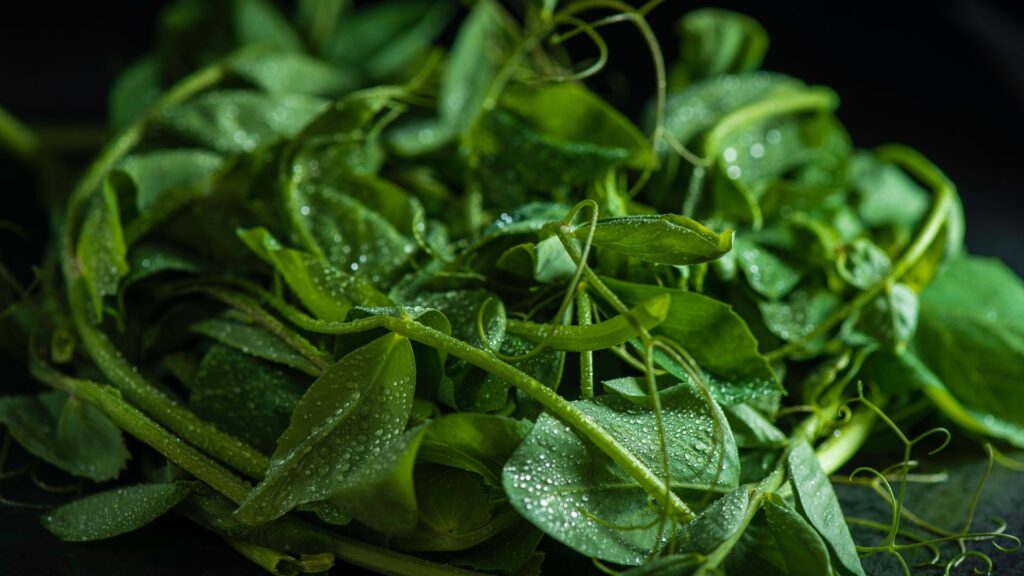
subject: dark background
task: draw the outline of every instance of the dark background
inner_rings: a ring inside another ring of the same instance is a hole
[[[1024,273],[1024,230],[1020,222],[1024,139],[1024,10],[1013,1],[981,0],[910,2],[867,0],[843,3],[814,0],[697,2],[670,0],[650,16],[670,60],[676,53],[672,33],[679,14],[706,4],[735,9],[756,17],[766,28],[772,41],[764,67],[835,88],[843,99],[839,114],[859,147],[871,147],[893,141],[915,146],[942,168],[958,186],[967,214],[967,245],[973,253],[999,256],[1019,273]],[[117,72],[152,47],[155,18],[164,2],[130,1],[58,5],[37,1],[19,4],[19,16],[6,15],[0,22],[0,104],[35,128],[74,125],[103,126],[108,88]],[[107,542],[85,545],[62,545],[40,528],[36,512],[0,506],[0,575],[212,574],[261,574],[216,539],[177,519],[162,520],[144,531]],[[25,240],[0,232],[0,257],[11,268],[24,274],[37,259],[45,232],[44,217],[32,200],[31,175],[0,158],[0,219],[21,223],[30,235]],[[627,75],[604,80],[635,112],[641,109],[652,90],[651,67],[637,35],[625,25],[608,29],[606,37],[612,49],[611,69],[624,69]],[[1023,521],[1008,509],[1024,505],[1023,489],[987,502],[1020,529]],[[1021,554],[996,556],[996,574],[1024,574]]]

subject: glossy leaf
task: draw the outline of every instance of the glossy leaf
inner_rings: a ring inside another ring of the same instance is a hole
[[[604,279],[610,288],[628,303],[634,304],[664,293],[671,294],[672,300],[666,319],[653,330],[672,339],[688,351],[710,378],[709,384],[719,402],[730,404],[777,393],[780,387],[768,362],[759,352],[757,342],[744,321],[725,303],[696,293]]]
[[[91,315],[94,322],[98,322],[102,315],[104,297],[117,293],[120,281],[129,271],[127,260],[127,250],[122,231],[117,195],[109,181],[105,181],[100,190],[93,198],[82,224],[76,249],[76,259],[92,304]]]
[[[398,437],[402,433],[410,412],[415,383],[415,367],[411,344],[404,338],[389,333],[343,357],[311,385],[295,409],[291,423],[279,440],[266,476],[243,501],[237,513],[239,519],[247,523],[261,523],[277,518],[298,505],[325,499],[346,485],[350,476]]]
[[[654,549],[660,549],[664,542],[657,541],[658,525],[646,492],[588,441],[583,440],[571,429],[548,415],[542,415],[526,439],[506,464],[503,477],[505,490],[517,511],[550,536],[582,554],[627,565],[637,565]],[[689,385],[682,384],[661,393],[673,486],[678,489],[705,489],[728,490],[736,486],[739,472],[735,444],[728,429],[716,430],[712,413],[721,422],[725,419],[717,405],[709,407],[702,396]],[[653,414],[649,410],[616,396],[604,396],[592,400],[578,401],[574,404],[607,430],[653,470],[662,470]],[[627,530],[616,529],[608,525],[644,527]]]
[[[616,251],[645,261],[660,264],[684,265],[701,263],[716,260],[732,249],[733,235],[732,230],[716,233],[690,218],[673,214],[654,216],[629,216],[599,220],[593,228],[593,244],[598,247]],[[574,236],[579,239],[585,239],[590,233],[590,225],[584,225],[575,229]]]
[[[258,228],[237,233],[245,244],[278,271],[299,299],[314,315],[325,320],[344,321],[353,304],[386,305],[391,302],[361,278],[347,274],[317,259],[309,253],[284,247],[265,229]]]
[[[793,445],[789,454],[788,465],[791,486],[796,497],[798,509],[823,538],[835,560],[836,568],[844,574],[864,575],[860,560],[830,480],[821,468],[814,450],[805,442],[800,442]]]
[[[442,129],[458,135],[474,122],[481,111],[485,99],[505,57],[503,44],[504,32],[501,25],[498,9],[490,0],[485,0],[476,3],[460,27],[442,76],[438,96],[439,115]]]
[[[171,510],[187,497],[194,487],[194,483],[181,482],[162,484],[140,484],[89,495],[49,511],[43,515],[43,525],[48,531],[65,541],[79,542],[106,539],[137,530],[159,518]]]
[[[741,403],[729,406],[723,408],[738,447],[743,448],[770,448],[784,446],[788,440],[786,435],[764,416],[750,405]]]
[[[683,549],[709,555],[720,545],[731,537],[739,530],[743,529],[742,522],[747,510],[749,499],[748,489],[744,488],[739,488],[720,497],[701,512],[696,519],[686,525],[683,529],[684,540]]]
[[[783,297],[791,291],[801,280],[801,275],[799,271],[768,248],[755,242],[746,240],[741,236],[735,240],[735,251],[737,266],[752,289],[769,300],[775,300]]]

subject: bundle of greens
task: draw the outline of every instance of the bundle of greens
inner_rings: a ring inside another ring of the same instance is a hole
[[[1001,263],[964,254],[962,212],[954,187],[930,161],[902,145],[857,151],[834,114],[839,99],[831,90],[758,69],[768,45],[764,30],[745,16],[717,10],[697,10],[680,21],[680,55],[669,68],[645,17],[657,1],[636,9],[618,0],[533,1],[512,7],[481,0],[464,9],[446,0],[391,0],[351,10],[342,0],[300,1],[291,20],[265,0],[181,1],[165,10],[154,53],[125,70],[111,92],[111,139],[72,188],[44,176],[54,238],[33,287],[3,286],[8,350],[20,350],[43,392],[0,398],[0,422],[25,453],[89,482],[88,495],[42,513],[45,528],[66,541],[96,540],[134,531],[170,511],[182,514],[273,574],[322,573],[338,562],[392,575],[535,574],[539,573],[861,575],[864,556],[887,557],[898,572],[921,560],[948,572],[967,560],[991,567],[990,552],[1020,545],[1001,525],[971,529],[975,495],[962,530],[932,525],[904,505],[918,462],[950,441],[943,420],[1011,466],[999,448],[1024,443],[1024,285]],[[601,31],[631,25],[653,65],[652,100],[644,117],[630,119],[586,86],[586,79],[603,74],[609,51]],[[892,509],[888,521],[844,518],[832,481],[873,487]],[[60,155],[5,114],[0,120],[6,146],[48,170]],[[861,465],[845,480],[829,477],[854,458]],[[573,64],[569,46],[596,56]]]

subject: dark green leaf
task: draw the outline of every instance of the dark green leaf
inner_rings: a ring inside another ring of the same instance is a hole
[[[317,376],[322,372],[315,364],[298,352],[286,342],[263,327],[249,323],[238,317],[224,316],[217,318],[210,318],[193,325],[194,331],[252,356],[291,367],[313,376]]]
[[[770,498],[763,505],[773,538],[780,551],[790,576],[820,576],[832,573],[828,551],[821,537],[799,514],[779,498]]]
[[[148,56],[136,61],[120,72],[110,90],[108,109],[109,113],[109,123],[112,133],[119,133],[141,117],[145,110],[159,98],[161,89],[159,64],[155,58]]]
[[[504,487],[517,511],[546,533],[582,554],[626,565],[638,565],[654,549],[660,549],[663,543],[658,541],[659,526],[645,491],[599,450],[556,419],[545,414],[539,418],[533,429],[505,466]],[[681,384],[661,393],[673,486],[678,489],[728,490],[737,486],[739,470],[735,444],[727,427],[723,431],[715,422],[724,423],[724,417],[717,405],[709,407],[700,393],[690,385]],[[634,454],[654,470],[662,470],[658,439],[652,411],[610,394],[593,400],[575,402],[576,406],[605,428]],[[641,527],[627,530],[617,529],[610,525]]]
[[[505,462],[522,440],[529,428],[526,423],[506,417],[465,412],[446,414],[431,423],[420,447],[419,456],[421,460],[461,469],[478,474],[491,486],[501,486],[501,472]]]
[[[194,483],[141,484],[93,494],[64,505],[44,514],[43,525],[52,533],[63,540],[80,542],[106,539],[142,528],[168,512],[186,498],[193,489]]]
[[[214,423],[222,430],[245,440],[265,453],[273,452],[278,438],[287,427],[292,413],[306,387],[307,379],[296,373],[259,359],[242,351],[222,345],[213,345],[202,360],[191,388],[189,404],[198,415]]]
[[[330,502],[351,515],[357,520],[385,535],[406,534],[415,528],[418,515],[417,495],[413,483],[413,469],[427,426],[419,425],[394,440],[365,464],[347,477],[344,485],[330,496]]]
[[[208,178],[220,170],[224,163],[223,157],[215,153],[199,149],[167,149],[128,156],[118,167],[128,175],[135,187],[135,207],[141,214],[166,201],[162,195],[173,194],[175,190],[191,185]]]
[[[103,413],[93,406],[59,391],[50,391],[34,397],[12,396],[0,398],[0,420],[14,439],[31,454],[71,474],[100,482],[114,479],[126,465],[129,455],[119,431]]]
[[[326,103],[321,99],[310,96],[297,94],[275,95],[243,90],[219,90],[204,93],[182,104],[165,110],[156,119],[157,126],[189,143],[207,147],[226,154],[238,154],[252,151],[278,138],[294,136],[324,109]]]
[[[701,79],[723,75],[749,72],[758,68],[768,47],[768,35],[759,23],[747,16],[722,9],[704,8],[686,14],[679,23],[678,30],[682,38],[680,49],[680,60],[673,71],[673,81],[679,87]]]

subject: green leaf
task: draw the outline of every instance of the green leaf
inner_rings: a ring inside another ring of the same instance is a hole
[[[500,486],[503,466],[525,436],[529,426],[524,422],[501,416],[465,412],[447,414],[431,422],[419,449],[419,458],[424,461],[461,469],[478,475],[491,486]]]
[[[790,480],[796,499],[798,509],[823,538],[835,560],[836,568],[844,574],[863,576],[864,572],[847,524],[830,481],[818,462],[816,454],[808,443],[801,441],[792,446],[788,461]]]
[[[222,168],[225,160],[218,154],[200,149],[168,149],[132,155],[125,159],[118,168],[128,175],[135,187],[135,207],[141,214],[166,201],[164,195],[173,194],[175,190],[189,186],[211,177]]]
[[[265,453],[273,452],[278,437],[288,426],[292,412],[306,388],[306,380],[296,373],[259,359],[252,355],[234,348],[214,344],[207,353],[200,364],[191,388],[189,406],[201,417],[213,423],[223,430],[246,441]]]
[[[881,295],[870,303],[862,312],[862,317],[857,326],[868,335],[878,341],[888,349],[898,353],[902,352],[912,340],[916,332],[919,314],[919,297],[911,288],[901,283],[886,285]]]
[[[254,85],[272,94],[300,94],[325,97],[336,97],[347,92],[356,86],[357,80],[351,73],[322,61],[298,52],[266,50],[249,52],[231,62],[232,71]]]
[[[866,377],[870,377],[887,392],[894,394],[913,389],[921,390],[943,414],[958,425],[972,432],[1006,440],[1015,446],[1024,448],[1024,427],[1015,421],[1003,419],[985,411],[971,406],[958,399],[928,367],[909,350],[899,354],[887,352],[877,353],[868,360],[863,370]]]
[[[45,528],[53,534],[65,541],[79,542],[106,539],[137,530],[149,524],[175,507],[191,493],[195,483],[187,482],[163,484],[141,484],[93,494],[56,508],[44,514],[42,521]]]
[[[778,393],[781,389],[767,360],[759,353],[757,341],[744,321],[726,303],[692,292],[624,282],[604,278],[609,287],[629,304],[635,304],[665,293],[670,294],[672,299],[666,319],[653,330],[672,339],[690,353],[709,378],[709,385],[717,400],[727,405]]]
[[[315,364],[298,352],[286,342],[265,328],[247,322],[242,318],[229,315],[207,319],[193,325],[191,330],[252,356],[294,368],[312,376],[320,376],[321,370]]]
[[[856,154],[852,159],[850,169],[852,182],[856,189],[859,201],[857,207],[858,213],[865,224],[872,227],[883,226],[895,226],[909,231],[925,216],[929,205],[928,193],[908,175],[893,164],[881,161],[874,154]]]
[[[768,35],[759,23],[748,16],[727,10],[711,8],[704,8],[687,13],[678,23],[678,32],[682,39],[680,47],[680,59],[673,71],[673,83],[677,86],[683,86],[698,80],[724,75],[749,72],[758,69],[768,47]]]
[[[759,412],[748,404],[742,403],[724,407],[724,411],[737,444],[738,448],[771,448],[784,446],[787,442],[787,436]]]
[[[690,218],[673,214],[654,216],[629,216],[598,220],[593,229],[593,244],[597,247],[615,251],[649,262],[660,264],[685,265],[702,263],[718,259],[731,250],[733,242],[733,233],[730,229],[720,233],[716,233]],[[577,239],[585,239],[590,233],[590,224],[575,228],[574,235]]]
[[[952,261],[921,295],[919,324],[913,347],[914,352],[961,403],[1013,424],[1024,425],[1024,399],[1017,388],[1024,379],[1024,283],[1012,270],[996,260],[963,256]]]
[[[741,487],[720,497],[706,508],[691,522],[683,527],[684,542],[683,549],[704,554],[709,554],[743,527],[742,523],[746,513],[749,501],[748,489]]]
[[[342,271],[365,278],[374,285],[382,286],[392,281],[405,266],[417,249],[417,244],[411,239],[413,214],[417,209],[403,191],[370,177],[351,181],[340,189],[312,185],[295,187],[289,200],[294,230],[303,247],[325,262]],[[382,211],[374,209],[372,202],[395,220],[389,219]]]
[[[119,73],[110,90],[108,106],[109,125],[112,134],[119,133],[141,117],[144,112],[159,98],[161,90],[159,62],[153,56],[145,56],[131,64]]]
[[[483,411],[496,411],[506,407],[508,399],[509,382],[493,374],[487,374],[479,386],[474,385],[475,378],[468,377],[458,384],[455,391],[456,404],[463,409]],[[565,353],[550,349],[546,349],[527,358],[509,362],[517,369],[552,389],[556,389],[561,379]],[[510,356],[522,356],[532,351],[536,345],[528,340],[509,333],[503,342],[501,352]],[[534,400],[517,390],[515,397],[518,409],[516,415],[520,417],[536,417],[542,409]]]
[[[430,48],[431,43],[444,29],[454,14],[455,3],[444,0],[393,0],[367,5],[347,14],[342,18],[326,46],[326,57],[345,68],[358,70],[367,80],[377,81],[405,70]]]
[[[472,125],[482,110],[484,102],[505,58],[504,31],[500,19],[499,8],[489,0],[483,0],[475,4],[458,31],[442,75],[438,96],[439,116],[442,130],[454,134],[460,134]]]
[[[346,478],[345,484],[330,496],[330,502],[364,524],[383,534],[391,536],[408,533],[416,527],[418,515],[417,495],[413,483],[413,469],[421,443],[427,430],[427,425],[419,425],[394,440],[365,464]]]
[[[82,224],[76,248],[76,260],[92,304],[90,315],[93,322],[98,322],[102,317],[104,297],[117,293],[120,280],[128,274],[127,250],[122,231],[117,195],[109,180],[105,180],[98,194],[93,197]]]
[[[402,433],[411,409],[415,383],[415,367],[412,349],[408,339],[392,334],[387,334],[347,355],[329,368],[309,388],[295,409],[290,425],[280,438],[265,478],[249,493],[236,514],[241,521],[253,524],[274,520],[298,505],[325,499],[346,485],[354,472],[372,459]]]
[[[639,565],[652,550],[660,549],[664,543],[658,541],[659,523],[645,491],[598,449],[551,416],[543,414],[530,433],[506,464],[503,477],[505,490],[517,511],[550,536],[582,554],[626,565]],[[674,489],[729,490],[737,486],[739,469],[735,444],[728,428],[718,428],[714,421],[725,422],[718,405],[708,406],[703,396],[692,385],[680,384],[661,393],[672,481]],[[618,396],[607,395],[595,399],[573,402],[576,406],[610,433],[639,459],[656,471],[663,470],[653,412]],[[623,530],[608,524],[643,528]]]
[[[861,238],[856,240],[841,252],[837,264],[838,271],[847,281],[851,285],[861,290],[865,290],[874,287],[887,277],[892,267],[890,258],[883,250],[869,240]]]
[[[264,228],[257,228],[249,230],[240,230],[237,234],[250,249],[275,268],[303,304],[318,318],[335,321],[344,321],[354,303],[376,306],[391,304],[389,300],[378,292],[367,282],[360,277],[347,274],[305,252],[284,247]]]
[[[103,413],[93,406],[59,391],[50,391],[34,396],[10,396],[0,398],[0,420],[14,439],[26,450],[35,456],[71,474],[99,482],[113,479],[125,468],[129,455],[120,432]]]
[[[768,248],[754,241],[748,240],[743,236],[735,238],[735,253],[738,266],[751,288],[760,295],[771,300],[776,300],[783,297],[791,291],[801,280],[801,275],[799,271]]]
[[[780,498],[770,498],[763,505],[771,532],[788,572],[792,576],[819,576],[833,573],[829,558],[829,553],[821,537],[802,516],[792,509]]]
[[[767,328],[780,338],[788,342],[798,341],[814,331],[840,304],[840,298],[835,294],[825,290],[811,292],[801,289],[790,294],[786,300],[775,302],[759,302],[758,305]]]
[[[313,96],[295,94],[277,95],[244,90],[216,90],[201,94],[188,101],[165,110],[155,119],[156,128],[174,135],[185,142],[205,147],[226,154],[239,154],[252,151],[279,138],[294,136],[310,121],[323,111],[326,102]]]

